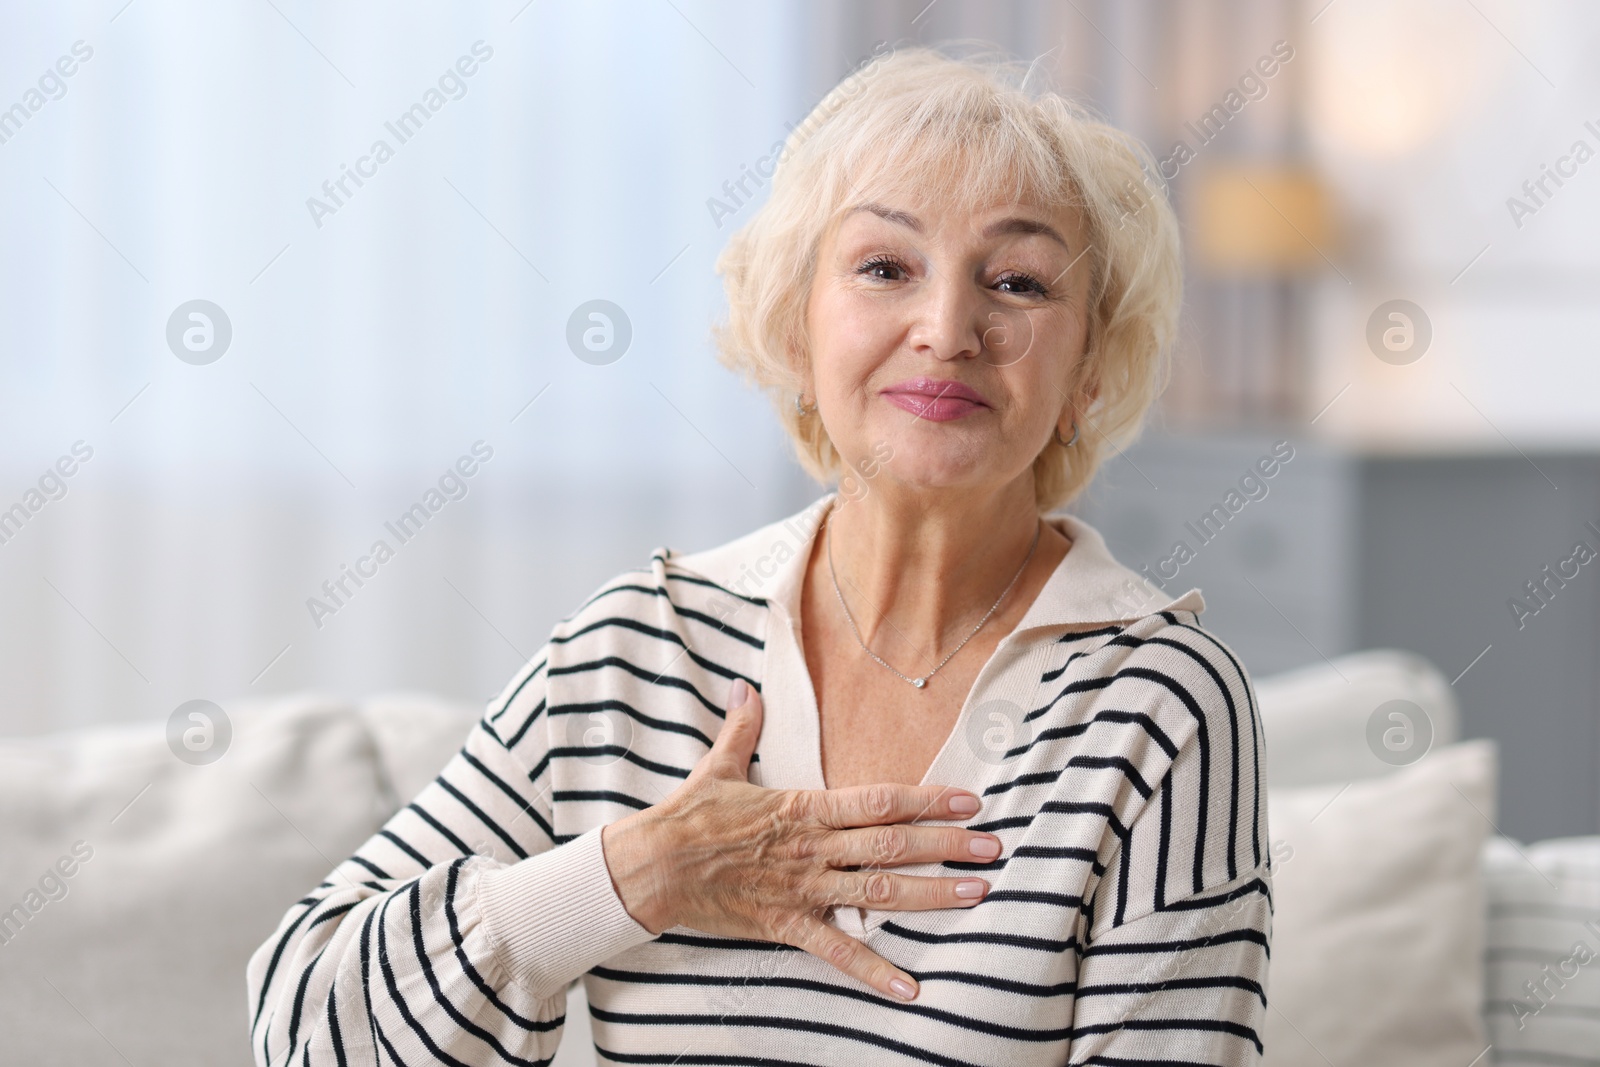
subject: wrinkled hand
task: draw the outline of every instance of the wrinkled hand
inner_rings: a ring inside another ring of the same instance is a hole
[[[606,861],[622,903],[634,919],[653,933],[680,925],[715,934],[783,943],[802,949],[880,991],[907,1001],[918,995],[915,980],[824,920],[835,905],[887,910],[928,910],[971,906],[981,901],[989,886],[979,878],[917,877],[886,872],[883,867],[928,862],[994,860],[1002,849],[997,837],[956,827],[916,826],[918,819],[962,820],[976,813],[981,803],[973,794],[937,786],[876,785],[826,790],[774,790],[750,784],[746,772],[761,729],[763,713],[760,696],[741,680],[735,681],[726,721],[714,744],[683,784],[661,803],[606,826],[601,834]]]

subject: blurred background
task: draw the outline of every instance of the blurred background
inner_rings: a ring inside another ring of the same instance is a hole
[[[165,719],[178,705],[307,691],[351,697],[401,689],[482,702],[595,586],[664,545],[694,551],[798,510],[821,491],[795,465],[764,400],[716,364],[708,334],[723,309],[715,256],[765,196],[764,160],[832,85],[884,43],[986,40],[1147,141],[1186,227],[1189,289],[1177,373],[1143,441],[1113,461],[1077,509],[1105,532],[1118,558],[1206,592],[1209,623],[1258,675],[1381,645],[1419,651],[1452,680],[1467,735],[1501,742],[1500,829],[1524,840],[1600,830],[1600,568],[1576,549],[1600,550],[1600,70],[1593,62],[1600,10],[1577,0],[1104,0],[557,3],[543,0],[464,4],[113,1],[6,7],[0,24],[0,401],[0,655],[0,734],[29,737],[87,725]],[[595,300],[615,334],[599,355],[581,342]],[[1238,489],[1259,458],[1286,459],[1260,491]],[[431,516],[402,540],[388,529],[420,502]],[[381,538],[394,558],[359,564]]]

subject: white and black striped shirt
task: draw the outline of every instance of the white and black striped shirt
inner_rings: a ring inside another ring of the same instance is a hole
[[[984,666],[926,780],[977,792],[985,808],[970,825],[1003,839],[1000,861],[907,866],[905,874],[981,871],[993,888],[974,908],[893,913],[837,908],[834,922],[920,981],[917,1001],[890,1001],[798,949],[675,928],[653,937],[622,908],[605,867],[598,828],[659,801],[680,784],[717,736],[730,683],[741,676],[763,693],[766,718],[750,780],[774,788],[822,788],[817,710],[797,633],[803,561],[828,497],[803,513],[712,551],[683,557],[659,550],[649,568],[611,580],[570,618],[493,703],[437,780],[291,909],[247,969],[254,1055],[258,1064],[547,1064],[561,1039],[568,983],[584,980],[600,1059],[639,1064],[815,1065],[1244,1064],[1258,1060],[1272,909],[1260,722],[1248,677],[1234,655],[1198,624],[1199,592],[1171,600],[1112,559],[1096,531],[1072,517],[1050,519],[1074,544],[1022,620]]]

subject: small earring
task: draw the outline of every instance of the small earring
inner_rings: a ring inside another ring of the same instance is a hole
[[[803,394],[796,394],[794,398],[794,407],[797,414],[803,417],[813,414],[817,410],[815,403],[808,408],[803,402]]]
[[[1059,432],[1059,426],[1057,425],[1054,432],[1056,441],[1064,447],[1071,447],[1076,443],[1079,438],[1079,427],[1074,419],[1073,424],[1073,433],[1070,440],[1063,440]]]

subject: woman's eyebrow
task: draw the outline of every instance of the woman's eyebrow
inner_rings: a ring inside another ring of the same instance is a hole
[[[852,208],[846,212],[846,217],[855,213],[864,211],[869,212],[887,221],[903,225],[918,233],[922,232],[922,227],[920,223],[914,216],[907,212],[895,209],[873,202],[868,202]]]
[[[988,237],[1016,234],[1045,236],[1057,242],[1070,252],[1070,245],[1053,227],[1039,220],[1020,216],[1011,216],[997,221],[984,228],[981,236]],[[868,212],[890,222],[902,225],[920,234],[923,228],[918,219],[910,213],[873,202],[868,202],[854,207],[845,213],[845,217],[861,212]]]
[[[984,228],[982,235],[986,237],[1013,234],[1037,234],[1054,240],[1070,251],[1070,245],[1054,228],[1043,222],[1029,218],[1012,216],[997,221]]]

